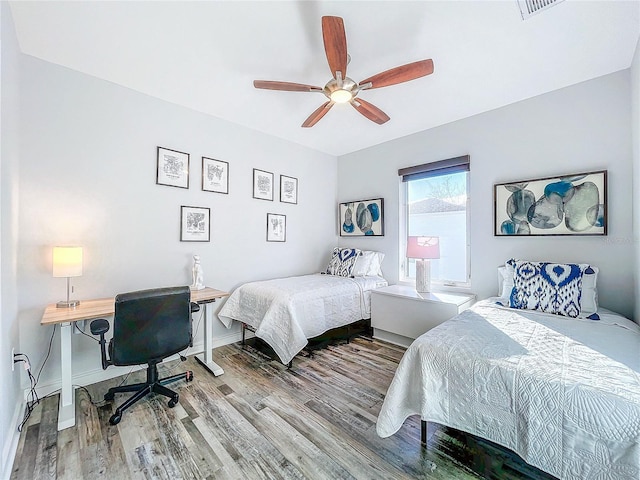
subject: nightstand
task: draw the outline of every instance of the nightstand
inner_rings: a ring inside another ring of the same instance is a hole
[[[371,290],[371,324],[374,329],[374,337],[396,344],[408,347],[414,339],[436,326],[458,314],[475,303],[476,295],[470,294],[433,292],[427,293],[418,293],[413,287],[396,285]]]

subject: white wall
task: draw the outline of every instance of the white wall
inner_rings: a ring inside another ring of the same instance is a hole
[[[337,159],[152,97],[31,57],[22,56],[21,151],[18,277],[21,348],[29,353],[37,367],[44,357],[52,328],[38,325],[45,305],[65,298],[65,280],[51,276],[51,249],[53,245],[75,244],[84,246],[84,276],[72,279],[78,299],[101,298],[132,290],[191,283],[192,254],[200,254],[206,285],[229,291],[246,281],[317,272],[327,263],[331,248],[337,243],[334,212],[337,199]],[[160,146],[191,153],[189,190],[156,185],[156,146]],[[180,205],[211,207],[211,243],[180,243]],[[82,377],[99,369],[98,345],[80,334],[73,338],[73,382],[82,384],[90,377]],[[229,195],[201,191],[201,156],[230,162]],[[252,168],[274,172],[276,181],[275,202],[252,199]],[[266,243],[266,216],[268,211],[287,215],[286,243]],[[279,174],[299,178],[298,205],[279,203]],[[56,333],[52,354],[42,375],[41,384],[59,381],[59,338]],[[235,341],[238,337],[237,327],[231,333],[217,320],[213,332],[217,343]],[[193,343],[202,343],[202,324]],[[177,74],[168,67],[167,74]]]
[[[526,259],[592,263],[600,268],[599,291],[601,304],[631,317],[634,311],[632,213],[632,178],[630,83],[628,70],[586,82],[351,154],[340,157],[338,165],[338,196],[340,202],[379,197],[385,198],[385,237],[340,240],[342,245],[378,250],[387,253],[382,270],[391,284],[398,281],[399,250],[398,216],[399,210],[399,191],[398,168],[469,154],[471,159],[470,188],[470,225],[472,289],[481,299],[495,294],[497,286],[496,267],[512,256]],[[608,169],[608,237],[569,237],[519,238],[493,237],[493,184],[498,183],[596,170]],[[416,105],[424,110],[429,115],[428,105]]]
[[[0,330],[0,452],[0,478],[8,478],[18,436],[14,430],[22,402],[22,393],[20,389],[20,374],[26,379],[25,371],[19,368],[11,372],[11,347],[19,348],[19,335],[17,305],[17,283],[16,262],[17,240],[17,189],[19,94],[19,78],[18,47],[10,9],[7,2],[0,2],[1,66],[0,90],[2,98],[1,102],[0,139],[1,148],[0,155]]]
[[[635,277],[635,293],[634,298],[640,299],[640,280],[637,273],[640,272],[640,245],[639,241],[640,237],[640,39],[639,39],[635,52],[630,71],[631,83],[631,105],[632,117],[631,121],[633,162],[633,231],[635,260],[634,271],[636,272]],[[635,320],[640,323],[640,302],[636,302],[635,309]]]

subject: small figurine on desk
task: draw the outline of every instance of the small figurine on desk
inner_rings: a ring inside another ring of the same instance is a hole
[[[191,290],[201,290],[205,288],[203,276],[203,271],[200,262],[200,258],[198,254],[193,256],[194,261],[192,271],[192,284],[190,287]]]

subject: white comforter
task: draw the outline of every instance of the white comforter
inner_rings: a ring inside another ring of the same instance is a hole
[[[234,320],[244,322],[255,329],[256,336],[266,341],[275,351],[283,363],[287,363],[304,348],[308,339],[316,336],[330,329],[342,326],[363,319],[370,319],[370,291],[375,288],[386,286],[387,282],[382,277],[370,276],[351,278],[329,275],[313,274],[244,284],[234,291],[218,314],[221,321],[229,328]]]
[[[384,438],[396,432],[408,416],[418,413],[423,420],[437,422],[493,441],[514,450],[529,463],[563,479],[609,479],[613,480],[640,479],[640,326],[612,312],[602,312],[600,321],[573,319],[499,307],[487,299],[418,338],[405,353],[389,389],[377,422],[377,433]]]

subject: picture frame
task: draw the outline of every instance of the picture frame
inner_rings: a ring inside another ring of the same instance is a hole
[[[210,242],[210,208],[206,207],[185,206],[181,206],[180,241],[187,242]]]
[[[603,170],[559,176],[494,184],[494,236],[517,236],[607,235],[607,171]]]
[[[271,213],[267,213],[267,242],[286,242],[286,215],[280,214]]]
[[[298,188],[298,179],[294,177],[284,176],[286,175],[280,175],[280,202],[284,203],[297,204]]]
[[[384,236],[384,198],[375,198],[373,199],[362,200],[340,203],[339,206],[339,228],[340,236]]]
[[[273,201],[274,174],[273,173],[253,168],[253,198],[264,200]]]
[[[229,194],[229,163],[224,161],[214,159],[202,156],[202,190],[205,191],[225,194]]]
[[[157,149],[157,165],[156,184],[188,189],[189,187],[189,172],[190,154],[158,146]]]

